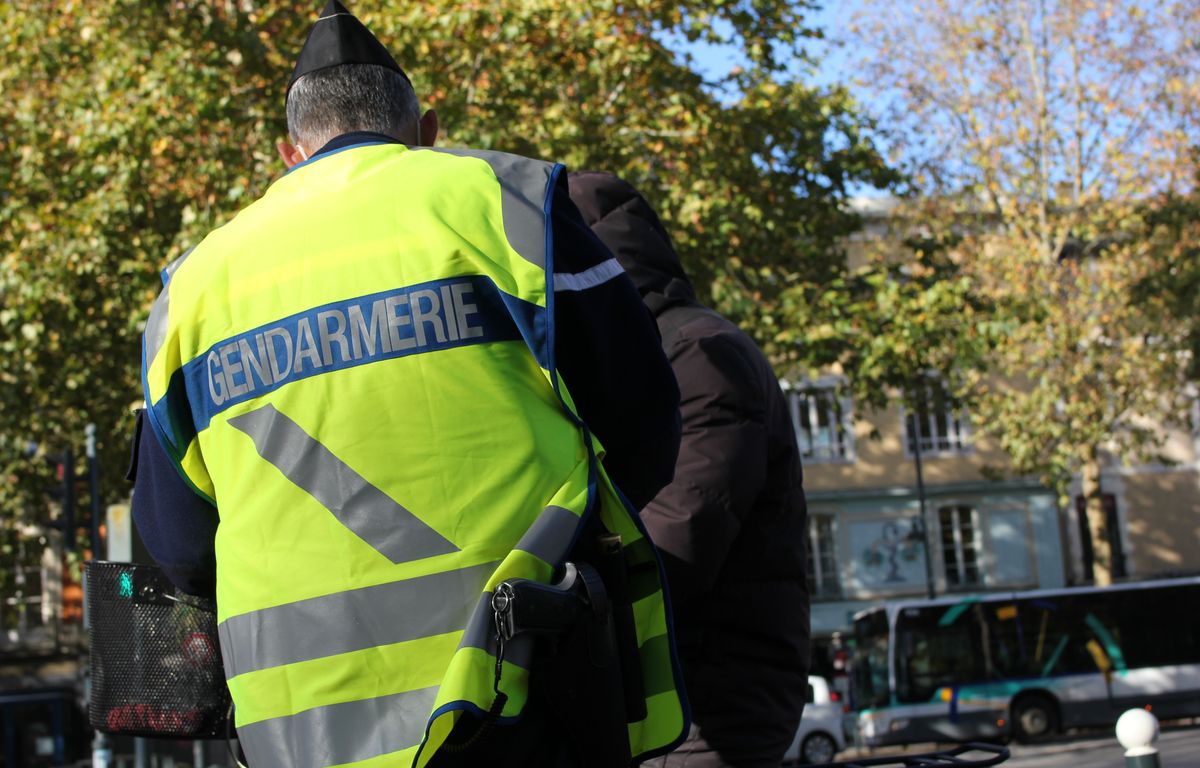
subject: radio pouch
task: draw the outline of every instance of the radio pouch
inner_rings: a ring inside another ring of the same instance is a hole
[[[605,586],[597,570],[587,563],[566,563],[562,580],[552,586],[519,579],[499,584],[496,593],[506,595],[497,612],[501,631],[510,638],[525,631],[541,637],[530,679],[573,752],[574,764],[582,768],[625,768],[631,763],[624,692],[612,608]]]
[[[225,738],[231,703],[223,672],[217,637],[215,603],[178,592],[157,566],[120,562],[89,561],[85,565],[91,663],[89,718],[92,728],[106,733],[178,739]]]

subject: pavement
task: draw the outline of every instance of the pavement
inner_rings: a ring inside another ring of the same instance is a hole
[[[1003,764],[1005,768],[1124,768],[1124,751],[1117,742],[1113,734],[1091,732],[1038,745],[1011,745],[1011,760]],[[1200,727],[1170,728],[1162,732],[1156,745],[1159,751],[1159,761],[1162,768],[1200,768]]]
[[[1009,744],[1011,758],[1002,764],[1004,768],[1125,768],[1124,751],[1117,742],[1112,732],[1091,730],[1064,735],[1050,741],[1035,745]],[[1164,727],[1157,743],[1161,768],[1200,768],[1200,725]],[[877,757],[900,754],[912,754],[945,749],[947,745],[915,744],[903,749],[849,750],[838,754],[836,760],[845,761],[855,758]]]

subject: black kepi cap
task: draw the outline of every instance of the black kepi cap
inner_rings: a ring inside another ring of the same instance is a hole
[[[299,55],[288,86],[288,91],[300,77],[322,69],[349,63],[377,65],[398,72],[408,80],[407,76],[384,46],[374,37],[370,31],[337,0],[330,0],[313,26]]]

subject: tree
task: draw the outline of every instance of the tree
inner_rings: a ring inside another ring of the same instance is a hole
[[[1065,497],[1073,476],[1081,474],[1094,550],[1096,583],[1111,580],[1109,534],[1101,503],[1100,475],[1105,452],[1124,458],[1151,455],[1158,445],[1154,426],[1181,415],[1181,354],[1154,319],[1163,315],[1133,301],[1135,288],[1158,269],[1145,204],[1157,195],[1190,187],[1188,152],[1196,140],[1200,9],[1194,3],[1123,0],[917,0],[903,9],[872,3],[855,31],[868,53],[866,85],[885,109],[890,141],[923,198],[927,227],[961,237],[957,249],[975,296],[995,307],[994,319],[1005,330],[989,360],[995,378],[978,380],[973,404],[983,430],[996,436],[1011,458],[1014,472],[1039,475]]]
[[[920,407],[913,397],[925,390],[930,375],[942,380],[953,395],[961,395],[977,382],[1000,330],[991,308],[975,291],[954,252],[958,237],[921,237],[901,214],[894,212],[886,234],[879,235],[866,246],[864,263],[825,284],[803,283],[796,295],[787,297],[795,302],[792,325],[780,335],[797,367],[811,377],[830,367],[847,376],[847,386],[855,401],[876,411],[887,407],[898,395],[906,408]]]
[[[1188,366],[1187,375],[1194,386],[1200,386],[1200,295],[1200,185],[1195,185],[1187,195],[1168,193],[1146,205],[1145,214],[1151,232],[1150,242],[1155,254],[1153,262],[1158,268],[1138,285],[1135,294],[1135,301],[1160,314],[1155,318],[1157,326],[1172,337],[1185,354]],[[1200,182],[1200,164],[1196,165],[1196,178]],[[1192,424],[1193,429],[1200,429],[1200,424]]]
[[[110,500],[126,493],[123,476],[131,427],[130,406],[138,400],[139,335],[149,305],[159,288],[158,271],[171,257],[233,211],[238,201],[265,188],[272,141],[282,130],[268,99],[283,61],[270,47],[271,18],[257,29],[222,5],[39,2],[6,7],[0,68],[3,132],[0,138],[0,232],[4,267],[0,277],[0,504],[7,520],[42,517],[44,488],[52,482],[39,455],[73,445],[80,456],[85,423],[96,422]]]
[[[86,421],[98,423],[109,498],[125,494],[119,475],[130,425],[129,406],[139,398],[139,338],[150,302],[160,288],[158,270],[261,193],[280,172],[273,143],[284,138],[283,95],[291,63],[320,4],[267,0],[80,3],[69,0],[6,4],[0,68],[0,233],[4,263],[0,286],[0,509],[13,518],[40,508],[47,478],[38,457],[26,455],[30,442],[45,452],[78,440]],[[837,240],[858,223],[842,206],[848,186],[891,177],[862,130],[845,90],[811,88],[789,72],[807,72],[804,45],[816,32],[803,25],[810,3],[781,0],[568,3],[555,0],[445,3],[361,2],[353,7],[404,64],[425,104],[439,110],[446,143],[512,151],[618,173],[640,187],[659,208],[699,286],[725,286],[716,296],[731,307],[755,291],[778,294],[768,276],[801,262],[800,275],[828,277],[842,269]],[[741,52],[743,66],[710,83],[697,74],[687,43],[728,45]]]
[[[714,302],[769,346],[788,318],[778,314],[780,294],[801,280],[827,281],[845,270],[841,238],[859,226],[858,218],[844,207],[847,191],[856,184],[888,185],[897,179],[874,148],[845,88],[811,88],[802,78],[812,68],[804,44],[819,33],[804,26],[804,16],[815,3],[786,0],[660,3],[642,0],[626,3],[463,3],[447,13],[440,4],[412,4],[406,13],[376,15],[376,25],[392,34],[402,61],[438,61],[438,67],[417,72],[417,88],[428,93],[449,127],[448,142],[561,159],[572,168],[614,171],[639,188],[659,212],[702,295],[710,289]],[[739,52],[743,65],[708,83],[698,74],[688,49],[666,43],[680,40],[726,47]],[[504,62],[502,74],[488,62]]]

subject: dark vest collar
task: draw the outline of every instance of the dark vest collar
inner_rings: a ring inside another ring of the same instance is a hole
[[[342,134],[330,140],[315,153],[306,160],[293,166],[288,173],[315,162],[323,158],[339,152],[361,146],[368,146],[382,144],[403,144],[399,140],[381,133],[366,131],[358,131]]]
[[[339,135],[330,140],[308,159],[313,160],[325,154],[342,149],[362,144],[374,144],[383,143],[398,144],[403,143],[390,136],[380,133],[368,131],[356,131]]]

